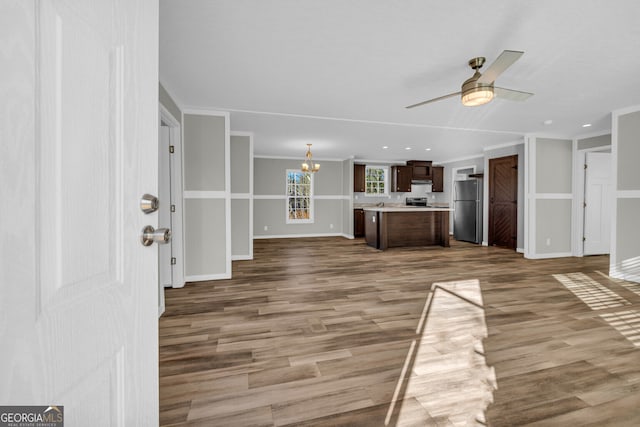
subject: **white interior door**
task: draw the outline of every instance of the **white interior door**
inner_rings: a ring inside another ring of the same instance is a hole
[[[3,349],[0,353],[0,403],[22,405],[63,405],[66,426],[158,426],[157,259],[157,247],[143,247],[140,242],[141,229],[148,224],[157,226],[157,214],[144,215],[139,208],[140,195],[157,192],[157,80],[158,9],[157,0],[46,0],[2,2],[2,31],[8,31],[16,51],[4,50],[15,59],[4,70],[12,70],[0,83],[4,100],[13,106],[19,129],[13,136],[10,167],[2,171],[2,192],[8,202],[25,201],[6,213],[7,221],[2,226],[3,244],[10,248],[3,255],[3,267],[12,283],[2,281],[0,328]],[[21,236],[3,241],[9,228]]]
[[[610,239],[611,211],[612,196],[611,191],[611,153],[587,152],[585,160],[585,195],[584,222],[584,255],[606,254],[610,253]]]

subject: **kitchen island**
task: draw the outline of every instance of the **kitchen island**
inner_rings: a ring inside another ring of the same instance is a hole
[[[429,246],[438,245],[449,248],[449,212],[453,209],[438,207],[420,207],[364,207],[365,225],[365,238],[368,245],[381,250],[385,250],[393,247],[416,246]]]

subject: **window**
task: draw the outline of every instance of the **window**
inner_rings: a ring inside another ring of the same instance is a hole
[[[388,195],[388,167],[384,166],[366,166],[365,173],[365,195],[376,196]]]
[[[287,196],[286,205],[287,212],[286,223],[313,223],[313,212],[312,189],[313,177],[311,173],[294,170],[287,170],[287,185],[286,192]]]

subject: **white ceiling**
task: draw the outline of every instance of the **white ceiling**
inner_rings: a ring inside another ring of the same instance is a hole
[[[483,148],[518,141],[527,133],[568,138],[610,131],[610,111],[640,104],[640,2],[636,0],[447,0],[160,0],[160,81],[182,107],[231,111],[231,130],[255,132],[255,155],[303,157],[306,143],[313,143],[314,158],[395,160],[420,159],[444,161],[481,154]],[[457,97],[409,110],[404,106],[460,90],[461,83],[473,74],[466,61],[477,56],[486,56],[488,67],[504,49],[523,50],[525,54],[498,78],[495,85],[535,93],[525,103],[497,99],[481,107],[463,107]]]

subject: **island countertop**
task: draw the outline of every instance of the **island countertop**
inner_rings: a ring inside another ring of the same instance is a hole
[[[365,240],[368,245],[381,250],[385,250],[392,247],[441,245],[439,246],[449,247],[449,217],[452,209],[447,207],[421,207],[382,206],[378,207],[364,207],[365,227]]]
[[[437,207],[427,207],[405,206],[393,206],[387,207],[381,206],[383,207],[367,207],[361,208],[365,211],[384,212],[445,212],[453,211],[453,208]]]

